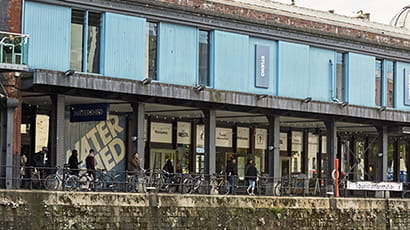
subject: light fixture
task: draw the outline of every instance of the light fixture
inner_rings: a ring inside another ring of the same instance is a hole
[[[257,99],[262,99],[268,97],[268,95],[266,94],[260,94],[256,95],[257,97]]]
[[[206,87],[203,85],[198,85],[194,87],[194,90],[197,92],[199,92],[205,89]]]
[[[152,79],[150,78],[143,78],[145,79],[141,80],[141,83],[144,85],[150,84],[152,81]]]
[[[307,97],[301,102],[306,103],[307,103],[311,102],[312,98],[313,97]]]
[[[67,77],[72,76],[75,72],[76,71],[72,69],[68,69],[68,70],[64,72],[64,76]]]
[[[338,104],[342,107],[344,108],[345,107],[349,105],[349,102],[345,101],[342,101],[337,98],[332,98],[332,101]]]
[[[378,106],[377,109],[379,112],[382,112],[386,110],[386,106]]]
[[[343,102],[339,105],[344,108],[345,107],[349,105],[349,102]]]

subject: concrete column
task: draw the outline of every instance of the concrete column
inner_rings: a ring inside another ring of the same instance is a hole
[[[203,112],[205,116],[205,145],[204,168],[205,174],[212,174],[216,172],[216,110],[203,110]]]
[[[334,168],[334,161],[337,151],[337,138],[336,127],[336,123],[334,119],[330,120],[325,122],[325,123],[327,130],[327,154],[328,158],[326,176],[327,184],[329,185],[333,184],[332,175],[331,175]]]
[[[406,154],[405,152],[406,156],[406,160],[407,176],[407,180],[409,183],[410,179],[410,141],[408,140],[405,141],[406,145]]]
[[[7,117],[6,138],[6,188],[9,189],[13,188],[13,139],[15,134],[14,131],[14,112],[19,103],[18,99],[12,98],[8,98],[7,101]]]
[[[387,132],[388,127],[387,126],[383,126],[377,128],[379,136],[379,143],[378,164],[378,169],[376,177],[376,180],[379,182],[383,181],[387,181],[387,177],[388,157],[388,130]]]
[[[145,113],[145,105],[142,103],[133,103],[132,106],[133,110],[132,115],[132,150],[131,154],[138,153],[139,153],[140,165],[144,166],[145,155],[144,150],[144,129],[147,127],[144,127]]]
[[[64,135],[65,135],[64,128],[65,104],[65,95],[52,95],[51,98],[52,103],[52,107],[50,119],[50,134],[49,139],[50,147],[49,151],[50,151],[49,155],[50,159],[48,159],[49,163],[47,166],[53,167],[57,166],[62,167],[66,163],[68,159],[67,160],[65,156]]]
[[[267,117],[269,121],[269,128],[268,133],[269,131],[268,150],[268,168],[269,176],[274,178],[275,180],[279,180],[280,178],[280,117],[278,116],[267,116]]]
[[[400,182],[400,166],[401,168],[400,161],[400,141],[399,139],[395,139],[393,143],[394,148],[393,159],[394,163],[393,164],[393,170],[394,172],[393,177],[393,181],[398,182]]]

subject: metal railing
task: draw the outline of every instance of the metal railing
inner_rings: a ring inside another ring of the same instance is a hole
[[[15,33],[5,32],[0,31],[0,63],[14,64],[21,65],[26,65],[27,61],[28,45],[29,35]]]
[[[34,167],[28,166],[22,167],[0,166],[0,172],[13,171],[13,178],[2,176],[0,178],[0,187],[5,187],[6,181],[12,181],[13,188],[20,189],[35,189],[69,191],[131,192],[169,193],[223,195],[229,194],[236,195],[247,195],[251,193],[256,195],[273,196],[333,196],[334,187],[332,183],[323,178],[314,177],[310,178],[300,175],[293,175],[289,177],[273,178],[266,175],[261,175],[256,178],[255,191],[248,191],[249,184],[247,180],[241,180],[236,176],[230,178],[223,172],[213,175],[189,173],[169,173],[161,169],[148,170],[144,170],[138,175],[130,171],[122,171],[99,169],[91,171],[85,169],[71,170],[66,165],[63,167]],[[341,197],[372,197],[371,192],[367,191],[348,191],[345,186],[348,175],[340,179],[340,185],[339,191]],[[397,197],[409,197],[408,190],[404,190],[403,193],[397,194]]]

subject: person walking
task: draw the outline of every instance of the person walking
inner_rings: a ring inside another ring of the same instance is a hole
[[[247,191],[249,195],[255,195],[254,193],[256,181],[257,176],[258,172],[256,168],[254,163],[252,162],[247,169],[245,176],[249,183],[249,187],[248,185]]]
[[[72,175],[74,175],[78,176],[79,174],[79,165],[82,164],[82,161],[79,162],[78,159],[78,153],[76,149],[73,149],[72,151],[72,155],[70,156],[68,164]]]
[[[133,158],[132,159],[130,163],[131,163],[130,172],[133,177],[134,175],[134,183],[130,186],[132,186],[131,191],[134,192],[138,192],[139,176],[141,175],[142,171],[142,169],[140,165],[139,154],[137,153],[135,153]]]
[[[236,193],[235,188],[236,186],[235,181],[236,183],[236,178],[238,174],[237,166],[235,157],[234,159],[233,157],[230,162],[227,164],[226,171],[228,179],[227,194],[230,194],[235,195]]]
[[[96,179],[95,164],[94,151],[95,150],[91,149],[89,150],[89,154],[86,159],[86,166],[88,175],[93,178],[94,181]]]

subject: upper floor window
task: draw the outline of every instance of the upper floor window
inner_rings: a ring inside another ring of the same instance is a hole
[[[386,88],[387,92],[386,99],[386,103],[387,107],[394,107],[394,68],[393,61],[386,61],[385,64],[386,64],[385,69],[386,67],[386,75],[387,83]]]
[[[344,101],[345,97],[345,72],[344,67],[345,63],[344,54],[340,52],[336,52],[336,80],[336,94],[335,92],[336,99],[341,100],[339,101]]]
[[[210,48],[209,43],[210,45],[210,32],[208,31],[203,30],[199,30],[199,37],[198,68],[198,84],[201,85],[210,86],[210,79],[209,69],[210,60],[209,62],[210,57],[209,52]]]
[[[81,72],[100,73],[100,52],[101,44],[100,46],[101,26],[101,14],[87,11],[76,10],[74,9],[72,10],[71,33],[71,47],[70,68]]]
[[[147,40],[146,49],[146,66],[148,77],[154,80],[157,80],[157,53],[158,47],[157,49],[158,33],[158,23],[154,22],[147,22],[147,24],[146,31],[147,29],[146,37],[147,35],[146,42]]]
[[[375,68],[376,69],[375,74],[375,105],[377,106],[381,106],[382,102],[382,95],[381,91],[382,81],[382,75],[383,69],[382,60],[376,60],[375,65],[376,65]]]

